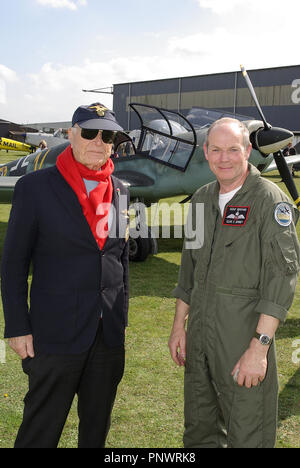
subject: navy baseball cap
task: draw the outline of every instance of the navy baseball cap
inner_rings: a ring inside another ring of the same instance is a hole
[[[123,132],[124,130],[118,123],[115,117],[115,114],[105,106],[99,103],[94,103],[88,106],[81,105],[83,106],[78,107],[74,113],[72,120],[72,127],[76,124],[81,128],[92,129],[106,130],[117,131]]]

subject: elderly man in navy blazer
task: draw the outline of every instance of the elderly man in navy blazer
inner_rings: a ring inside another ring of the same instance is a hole
[[[78,395],[79,434],[78,448],[103,448],[110,425],[110,418],[118,386],[124,372],[124,340],[128,311],[128,192],[119,180],[112,175],[114,166],[110,158],[115,137],[123,130],[117,122],[113,113],[97,102],[89,106],[80,106],[73,115],[72,126],[68,132],[70,144],[58,157],[56,166],[26,175],[17,182],[2,256],[1,277],[2,296],[5,319],[5,335],[12,349],[21,357],[23,370],[29,377],[29,389],[24,401],[24,416],[15,443],[15,448],[56,448],[75,395]],[[28,306],[28,273],[32,264],[32,281]]]

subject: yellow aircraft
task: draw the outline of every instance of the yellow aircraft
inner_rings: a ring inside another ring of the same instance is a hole
[[[0,150],[2,149],[12,151],[19,151],[28,152],[28,153],[32,152],[32,146],[30,145],[25,144],[21,142],[1,137],[0,138]]]

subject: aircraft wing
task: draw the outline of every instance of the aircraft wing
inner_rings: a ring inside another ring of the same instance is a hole
[[[21,177],[16,177],[12,176],[10,177],[0,177],[0,191],[8,189],[14,188],[16,183],[20,178]]]
[[[116,171],[115,170],[114,175],[122,181],[125,186],[130,187],[138,187],[149,186],[154,185],[154,180],[148,176],[147,175],[138,173],[138,172],[126,170],[119,170],[121,171]]]
[[[300,163],[300,154],[296,155],[290,156],[285,157],[285,159],[290,169],[294,164],[299,163]],[[273,160],[269,166],[264,170],[263,169],[263,173],[272,172],[270,171],[278,170],[276,164],[274,160]]]
[[[16,182],[18,181],[20,177],[14,176],[9,177],[1,176],[0,177],[0,203],[11,203],[12,199],[12,195],[15,187]]]

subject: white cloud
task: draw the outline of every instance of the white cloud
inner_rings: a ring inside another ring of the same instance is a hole
[[[245,37],[242,36],[243,32],[239,32],[221,27],[212,29],[209,33],[201,32],[182,37],[178,36],[170,39],[168,45],[170,52],[173,56],[180,56],[188,65],[191,61],[198,65],[198,70],[195,74],[201,74],[232,71],[238,70],[241,63],[248,69],[276,67],[296,64],[298,55],[298,31],[290,31],[288,35],[279,34],[274,35],[271,40],[269,31],[254,32],[251,36],[245,31]]]
[[[244,16],[245,12],[251,13],[258,20],[263,18],[265,28],[269,29],[274,20],[278,24],[285,26],[285,19],[289,23],[293,23],[293,18],[297,17],[300,12],[300,5],[299,0],[285,0],[284,3],[280,0],[210,0],[196,0],[200,7],[201,8],[211,10],[212,13],[220,16],[228,14],[237,13],[237,17],[229,19],[228,27],[234,27],[236,19],[238,23],[246,23],[250,19]],[[254,22],[252,26],[256,26]]]
[[[5,104],[7,101],[7,83],[13,82],[17,81],[17,76],[15,72],[7,67],[1,64],[0,65],[0,104]]]
[[[146,79],[153,79],[157,77],[157,67],[161,68],[161,76],[166,77],[172,72],[166,60],[158,57],[117,57],[105,62],[86,60],[82,63],[70,66],[66,66],[61,64],[47,63],[36,73],[27,76],[25,93],[27,102],[23,110],[23,120],[27,122],[32,121],[69,120],[75,108],[80,104],[94,102],[100,100],[104,105],[112,106],[112,96],[104,94],[83,93],[81,89],[91,89],[109,87],[116,83]]]
[[[237,62],[238,57],[242,57],[242,53],[247,49],[247,44],[237,41],[236,35],[221,27],[212,30],[208,33],[201,32],[182,37],[174,37],[170,39],[168,45],[169,49],[172,54],[181,56],[191,60],[199,59],[198,66],[202,69],[204,63],[211,72],[215,71],[216,67],[220,70],[224,71],[233,66],[233,70],[239,66],[239,61]],[[256,48],[255,39],[251,42],[251,47]]]
[[[178,33],[169,39],[165,38],[159,51],[153,48],[145,54],[134,52],[135,48],[129,49],[124,54],[121,49],[115,50],[113,45],[103,53],[100,61],[98,51],[89,50],[89,57],[71,65],[60,64],[55,62],[44,63],[36,72],[20,77],[16,87],[12,80],[17,78],[14,72],[0,65],[0,105],[1,117],[24,123],[43,121],[69,120],[75,108],[81,104],[99,101],[108,106],[112,106],[112,99],[110,95],[82,93],[82,89],[87,89],[107,87],[120,83],[215,73],[238,70],[241,62],[247,69],[274,67],[294,64],[298,56],[298,33],[296,28],[286,27],[288,23],[279,24],[286,13],[277,13],[258,15],[261,11],[267,12],[266,4],[270,0],[252,0],[255,5],[262,4],[256,13],[248,3],[243,2],[241,8],[247,8],[248,14],[238,8],[241,0],[196,0],[202,8],[210,8],[214,15],[224,9],[222,17],[214,16],[210,29],[206,22],[204,29],[200,26],[186,35]],[[87,4],[86,0],[66,0],[76,6]],[[65,1],[42,0],[49,5],[56,3],[62,7]],[[300,1],[297,10],[300,17]],[[284,0],[289,4],[295,0]],[[280,33],[274,35],[274,29]],[[291,11],[287,12],[291,18]],[[198,15],[201,17],[201,8]]]
[[[4,67],[0,68],[0,102],[8,104],[0,106],[1,117],[21,123],[26,123],[70,120],[75,108],[79,105],[99,101],[109,107],[112,107],[112,95],[83,93],[81,89],[91,89],[109,87],[113,84],[140,81],[215,73],[238,70],[241,62],[247,69],[293,64],[295,56],[286,49],[283,64],[278,56],[278,49],[282,36],[273,39],[274,53],[263,54],[259,52],[268,39],[267,35],[252,36],[251,41],[238,40],[234,32],[229,32],[220,27],[208,33],[198,33],[187,36],[171,38],[160,55],[113,56],[107,60],[97,61],[88,58],[81,62],[68,65],[53,63],[46,63],[35,73],[20,77],[17,87],[12,81],[15,76],[14,72]],[[2,89],[2,83],[6,83],[6,89]]]
[[[15,81],[17,80],[17,76],[16,72],[12,70],[4,65],[0,64],[0,78],[2,78],[8,81]]]
[[[201,8],[210,9],[213,13],[220,14],[220,15],[226,12],[231,10],[233,8],[246,2],[243,1],[245,0],[225,0],[227,1],[221,0],[197,0],[198,3]]]
[[[6,102],[6,88],[4,80],[0,78],[0,104],[5,104]]]
[[[201,20],[198,31],[187,35],[177,35],[169,39],[168,47],[171,53],[175,55],[185,56],[191,60],[198,60],[199,66],[198,74],[206,73],[202,69],[206,67],[207,73],[221,72],[238,70],[241,63],[247,68],[265,68],[296,64],[299,57],[298,53],[299,35],[297,29],[293,24],[293,18],[300,18],[300,0],[285,0],[283,9],[281,0],[253,0],[249,1],[239,0],[196,0],[199,5],[199,20],[204,9],[210,10],[212,14],[210,19],[206,18],[205,27],[201,27]]]
[[[117,83],[166,78],[183,74],[196,74],[199,69],[194,63],[191,68],[184,58],[170,54],[159,56],[138,56],[126,57],[118,56],[106,61],[92,61],[88,59],[70,66],[56,63],[45,63],[37,73],[28,74],[19,80],[18,86],[7,85],[7,104],[0,107],[1,117],[20,123],[26,123],[54,121],[65,121],[70,119],[75,109],[79,105],[99,101],[112,108],[112,96],[104,94],[83,93],[81,89],[91,89],[109,87]]]
[[[79,6],[86,6],[87,4],[87,0],[36,0],[38,4],[43,5],[41,6],[46,6],[54,8],[66,8],[72,10],[77,10]]]

